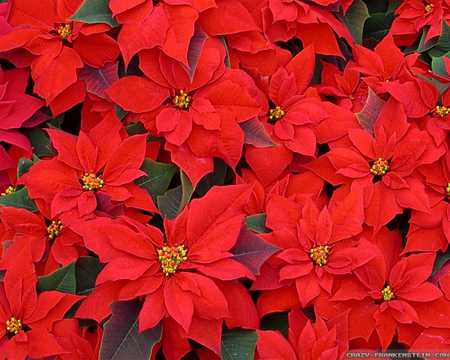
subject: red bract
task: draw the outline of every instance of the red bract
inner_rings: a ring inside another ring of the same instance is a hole
[[[48,291],[37,294],[36,289],[37,278],[34,269],[29,248],[24,248],[16,257],[14,262],[6,272],[0,291],[0,323],[4,325],[0,330],[0,357],[15,360],[24,360],[28,355],[36,359],[48,356],[67,353],[67,351],[59,345],[58,340],[52,333],[52,327],[55,321],[61,320],[70,307],[83,297],[54,291]]]
[[[48,130],[53,146],[58,150],[58,156],[49,160],[42,160],[35,164],[21,179],[21,183],[27,186],[31,198],[41,199],[47,202],[52,218],[56,218],[61,213],[71,213],[75,218],[82,217],[93,217],[100,201],[99,194],[106,195],[114,202],[123,202],[125,206],[158,212],[148,192],[138,187],[133,181],[146,173],[139,169],[144,159],[145,149],[145,135],[136,135],[122,139],[120,133],[122,127],[117,118],[110,117],[91,130],[89,136],[82,132],[76,137],[59,130]]]
[[[179,359],[190,350],[187,338],[193,339],[220,355],[220,342],[223,320],[231,327],[255,328],[257,324],[256,310],[242,285],[231,281],[243,277],[254,277],[248,269],[235,260],[230,252],[238,238],[243,222],[243,208],[248,200],[251,189],[247,186],[233,186],[212,189],[201,199],[193,200],[177,218],[164,221],[165,234],[150,226],[145,227],[130,220],[123,219],[115,220],[100,218],[74,226],[75,231],[82,235],[88,248],[98,254],[102,262],[108,263],[96,279],[100,289],[110,281],[116,282],[119,289],[118,300],[127,300],[142,296],[144,302],[139,318],[139,331],[155,327],[162,321],[164,330],[162,341],[163,351],[168,359]],[[97,317],[95,307],[89,305],[89,296],[78,312],[77,317]],[[241,309],[242,300],[247,306]],[[218,196],[223,200],[216,204]]]

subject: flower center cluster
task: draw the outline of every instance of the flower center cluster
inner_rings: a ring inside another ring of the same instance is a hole
[[[428,12],[434,7],[434,4],[429,4],[425,6],[425,11]]]
[[[447,116],[450,112],[450,108],[443,106],[436,106],[436,108],[434,112],[434,115],[437,117],[443,117]]]
[[[89,173],[85,173],[81,178],[83,185],[83,189],[89,191],[94,190],[98,190],[102,188],[104,184],[104,182],[101,175],[97,177],[96,175],[91,172]]]
[[[394,296],[394,294],[391,289],[389,285],[382,290],[381,291],[381,292],[383,296],[384,301],[390,301]]]
[[[176,95],[173,99],[173,102],[176,107],[185,108],[186,108],[189,106],[191,99],[191,97],[187,95],[187,94],[184,90],[180,90],[180,95]]]
[[[15,188],[11,186],[9,186],[5,191],[0,194],[0,196],[5,196],[11,194],[15,192]]]
[[[64,41],[68,39],[70,37],[71,33],[71,26],[68,24],[61,24],[59,28],[57,29],[57,33],[58,33],[61,40]]]
[[[326,264],[327,262],[327,257],[330,251],[330,247],[328,245],[324,246],[320,245],[320,246],[310,249],[310,258],[314,261],[316,265],[322,266]]]
[[[62,225],[61,221],[52,221],[52,223],[49,227],[48,225],[47,231],[49,235],[49,238],[52,239],[56,236],[60,235],[60,233],[62,229]]]
[[[280,119],[285,115],[285,111],[280,106],[276,106],[274,109],[270,109],[269,114],[269,119],[273,121],[279,120]]]
[[[21,320],[17,319],[16,319],[13,317],[11,317],[11,319],[6,321],[6,330],[10,332],[11,333],[17,334],[21,331],[22,327]]]
[[[446,192],[447,196],[450,196],[450,183],[448,183],[446,187]]]
[[[185,250],[184,245],[179,246],[165,246],[161,249],[158,250],[159,260],[160,261],[162,270],[165,276],[169,276],[170,274],[174,274],[181,262],[187,260],[187,250]]]
[[[381,158],[378,158],[380,159],[374,161],[374,163],[371,168],[370,171],[373,175],[384,175],[389,170],[388,161]]]

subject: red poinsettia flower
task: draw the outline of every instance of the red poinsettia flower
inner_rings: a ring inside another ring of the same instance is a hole
[[[8,231],[18,234],[14,239],[14,243],[8,246],[7,252],[0,261],[0,268],[4,269],[8,269],[15,260],[17,254],[26,246],[30,247],[33,262],[36,263],[45,260],[46,264],[45,273],[47,274],[58,269],[59,265],[65,266],[76,260],[81,256],[89,255],[85,248],[81,237],[70,230],[71,218],[63,215],[55,220],[49,220],[37,214],[32,213],[24,209],[18,209],[10,207],[2,207],[0,210],[0,219]]]
[[[64,2],[55,2],[51,0],[42,0],[38,6],[32,6],[26,1],[18,0],[10,3],[8,19],[9,29],[4,31],[0,39],[0,56],[4,56],[14,63],[15,58],[10,57],[11,51],[20,50],[26,50],[31,56],[32,61],[26,65],[31,65],[32,75],[35,82],[34,91],[40,96],[46,100],[46,104],[52,106],[55,99],[55,114],[63,112],[83,100],[85,96],[85,87],[82,81],[78,81],[78,69],[82,68],[84,64],[101,69],[108,62],[114,61],[119,55],[119,47],[113,38],[104,33],[111,28],[105,24],[87,24],[80,22],[72,22],[68,20],[83,2],[78,0],[68,5]],[[58,98],[64,92],[64,107]]]
[[[98,254],[101,261],[107,264],[96,280],[97,287],[78,310],[77,317],[97,317],[106,315],[100,307],[98,296],[104,296],[103,287],[109,293],[114,292],[120,301],[141,297],[144,301],[139,317],[139,331],[152,328],[163,322],[162,348],[167,358],[172,360],[179,359],[191,349],[187,338],[195,340],[220,355],[222,325],[224,321],[230,327],[254,328],[258,326],[257,314],[250,296],[242,284],[233,281],[242,277],[253,278],[253,274],[242,264],[234,260],[230,251],[236,243],[243,224],[244,209],[251,191],[248,186],[213,187],[203,198],[192,201],[175,220],[164,220],[165,236],[155,227],[141,225],[130,219],[122,218],[115,220],[100,218],[73,226],[75,231],[82,235],[88,248]],[[112,289],[111,283],[115,284],[116,290]]]
[[[404,252],[421,252],[436,251],[440,250],[445,252],[448,247],[450,236],[450,209],[448,200],[450,195],[450,155],[448,149],[446,153],[441,159],[428,165],[424,165],[419,168],[412,174],[417,178],[425,185],[425,191],[430,201],[431,213],[412,210],[411,214],[410,225],[407,236],[407,240]]]
[[[89,136],[82,132],[77,137],[60,130],[47,130],[53,145],[58,152],[57,156],[49,160],[41,160],[31,167],[29,172],[21,177],[20,183],[27,186],[30,197],[40,199],[46,202],[50,208],[51,217],[56,218],[59,214],[71,212],[76,217],[92,217],[100,201],[99,194],[106,195],[114,202],[121,202],[128,207],[133,207],[153,212],[158,212],[150,196],[146,190],[138,187],[133,181],[146,173],[139,169],[144,160],[146,143],[146,134],[122,138],[120,132],[123,128],[119,120],[112,116],[105,119],[90,132]]]
[[[293,304],[291,284],[295,284],[296,293],[302,308],[314,303],[318,314],[324,316],[320,311],[330,312],[319,303],[332,294],[334,280],[341,275],[349,274],[357,268],[363,265],[372,258],[371,251],[366,249],[367,240],[357,239],[353,237],[362,231],[363,214],[362,189],[353,192],[344,199],[339,192],[332,198],[330,204],[320,211],[313,201],[309,198],[299,214],[292,213],[296,206],[288,206],[289,200],[280,201],[281,208],[267,204],[267,219],[266,226],[271,227],[273,223],[279,229],[263,238],[284,250],[268,260],[270,267],[261,268],[261,274],[252,288],[256,290],[270,290],[262,293],[258,299],[258,308],[261,317],[269,312],[286,310]],[[271,304],[271,299],[275,293],[281,298],[277,304]],[[289,212],[289,218],[279,218]],[[279,308],[270,308],[275,305]],[[278,271],[279,275],[274,276]]]
[[[356,277],[345,279],[341,284],[341,288],[332,299],[337,301],[335,307],[341,311],[351,310],[349,316],[351,322],[358,318],[357,323],[365,325],[355,327],[350,334],[350,338],[364,337],[367,341],[374,330],[384,352],[388,347],[397,331],[399,341],[410,346],[425,327],[449,328],[450,313],[447,301],[438,287],[427,281],[432,271],[435,255],[431,253],[414,254],[407,257],[399,257],[401,238],[399,237],[390,242],[382,241],[378,251],[374,251],[374,260],[370,262],[363,268],[355,270]]]
[[[395,12],[396,17],[393,22],[390,31],[394,38],[397,46],[411,46],[421,33],[427,29],[427,31],[424,43],[427,43],[430,39],[441,35],[442,25],[442,21],[450,19],[450,5],[447,0],[405,0],[400,5]]]
[[[164,136],[166,143],[165,147],[172,154],[172,161],[181,167],[189,177],[194,187],[205,174],[213,171],[213,158],[218,157],[234,168],[242,155],[242,147],[244,140],[244,132],[239,124],[257,115],[260,110],[259,103],[251,97],[257,91],[251,78],[242,71],[225,68],[223,61],[225,57],[225,50],[219,39],[210,38],[205,43],[191,70],[187,71],[186,67],[157,50],[148,50],[140,52],[140,67],[150,79],[134,76],[124,77],[112,85],[107,91],[112,100],[126,110],[142,114],[139,119],[151,133],[157,136]],[[134,88],[134,95],[130,97],[129,88]]]
[[[341,107],[356,113],[360,112],[363,108],[365,104],[365,100],[367,93],[361,88],[360,73],[355,69],[356,65],[353,61],[349,61],[341,72],[336,66],[329,63],[323,62],[322,79],[321,84],[317,85],[320,94],[335,98],[335,103]]]
[[[306,317],[300,309],[294,309],[289,315],[289,324],[288,341],[279,332],[271,331],[258,331],[257,354],[255,359],[259,360],[270,359],[290,360],[294,359],[303,360],[320,360],[331,359],[335,360],[342,359],[342,357],[349,347],[348,340],[348,313],[341,314],[325,322],[321,317],[317,317],[315,324]]]
[[[394,99],[390,99],[385,105],[373,127],[373,137],[368,131],[361,129],[352,129],[348,130],[350,142],[335,148],[323,156],[330,161],[332,167],[326,166],[319,169],[315,164],[306,165],[312,170],[319,172],[326,179],[336,185],[340,183],[355,184],[360,184],[364,187],[365,207],[365,222],[377,231],[405,208],[411,208],[419,211],[430,212],[429,200],[425,192],[422,182],[411,176],[414,169],[421,165],[431,163],[441,157],[445,151],[443,146],[437,148],[434,142],[427,132],[416,128],[408,130],[409,126],[402,108]],[[316,164],[319,166],[322,159]]]
[[[438,98],[438,91],[434,85],[419,78],[416,74],[426,76],[427,74],[418,63],[419,54],[411,54],[406,56],[399,48],[395,46],[394,41],[391,35],[387,35],[375,48],[374,51],[356,44],[353,49],[353,53],[356,65],[356,69],[366,76],[361,79],[374,91],[379,95],[388,93],[401,103],[407,116],[417,118],[426,115],[434,108]]]
[[[336,34],[340,37],[344,37],[348,44],[353,45],[353,38],[345,27],[325,6],[330,6],[330,9],[337,8],[342,4],[346,9],[351,3],[349,0],[338,4],[334,1],[314,1],[307,4],[303,1],[295,0],[287,2],[280,0],[265,0],[259,7],[261,9],[264,34],[273,42],[280,41],[287,41],[294,37],[299,38],[305,47],[313,43],[315,44],[315,51],[320,54],[330,55],[334,55],[343,57],[336,39]]]
[[[37,280],[29,249],[25,247],[17,256],[5,274],[4,281],[0,287],[0,321],[3,325],[0,329],[0,357],[9,359],[24,360],[28,356],[38,359],[53,355],[62,354],[67,352],[58,342],[57,338],[52,334],[52,327],[55,322],[62,319],[65,314],[82,296],[75,295],[53,291],[47,291],[37,294],[36,289]]]

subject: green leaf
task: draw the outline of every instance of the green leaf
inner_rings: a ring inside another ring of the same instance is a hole
[[[356,114],[355,114],[360,124],[363,128],[365,130],[374,137],[374,125],[378,117],[386,102],[379,97],[369,88],[369,94],[365,105],[362,111]]]
[[[0,206],[13,207],[21,209],[25,209],[31,212],[35,212],[38,210],[35,204],[34,200],[31,200],[28,195],[28,191],[26,187],[21,188],[21,189],[16,191],[11,194],[4,196],[0,196]]]
[[[140,169],[145,172],[149,176],[143,176],[135,180],[136,185],[147,190],[147,192],[151,195],[154,202],[158,201],[157,200],[157,196],[165,193],[168,188],[173,176],[177,170],[177,166],[172,164],[168,164],[156,162],[150,159],[145,159],[143,164]]]
[[[104,23],[108,24],[112,27],[115,27],[119,25],[117,21],[112,18],[112,12],[109,7],[109,0],[85,0],[83,4],[69,20],[75,21],[79,21],[84,22],[89,24]]]
[[[232,259],[242,264],[252,271],[253,274],[258,275],[261,265],[273,254],[280,249],[265,241],[250,231],[247,226],[243,226],[242,228],[235,246],[229,252],[235,255]]]
[[[261,330],[276,330],[281,331],[279,332],[283,334],[283,336],[287,338],[288,334],[289,327],[288,314],[286,313],[273,313],[271,314],[265,315],[261,320]]]
[[[78,259],[75,265],[76,285],[76,295],[87,295],[91,293],[95,288],[95,282],[100,271],[107,265],[100,262],[98,258],[91,256],[83,256]]]
[[[158,196],[157,199],[158,208],[164,216],[165,215],[169,219],[173,219],[181,213],[184,208],[189,202],[192,196],[194,189],[191,182],[184,172],[180,169],[181,185],[175,188],[168,191],[162,196]]]
[[[147,133],[143,124],[139,122],[139,123],[132,124],[125,126],[125,129],[128,135],[130,136],[138,134],[143,134]]]
[[[200,196],[204,196],[212,187],[216,185],[220,186],[224,184],[225,182],[227,170],[227,164],[223,160],[218,158],[214,158],[214,171],[206,175],[201,179],[197,185],[196,190]]]
[[[445,263],[450,260],[450,247],[445,251],[447,252],[438,251],[436,256],[435,261],[433,268],[432,274],[430,275],[433,275],[442,268]]]
[[[231,330],[224,330],[222,334],[222,342],[221,351],[223,360],[253,360],[258,336],[257,332],[252,330],[235,329]]]
[[[371,13],[370,18],[365,22],[363,34],[363,39],[373,38],[380,41],[386,36],[391,28],[394,17],[393,13],[389,14],[381,13]]]
[[[263,125],[258,121],[257,117],[252,118],[252,119],[239,123],[239,127],[240,126],[244,132],[244,144],[250,144],[256,147],[260,148],[264,147],[279,146],[273,142],[270,136],[266,131]]]
[[[112,316],[104,325],[104,332],[100,349],[99,360],[148,360],[156,343],[160,342],[162,335],[162,327],[161,323],[152,328],[139,333],[139,329],[138,318],[141,307],[140,300],[136,300],[115,302],[110,305]]]
[[[425,43],[425,40],[427,36],[429,30],[429,26],[426,26],[423,31],[422,34],[418,47],[416,51],[419,53],[421,53],[429,50],[437,44],[438,38],[436,37],[434,37],[430,39]]]
[[[389,4],[388,13],[394,13],[401,4],[402,4],[403,0],[389,0]]]
[[[38,277],[37,289],[38,293],[45,291],[49,291],[54,290],[62,292],[71,294],[75,294],[76,290],[75,265],[74,261],[72,263],[64,267],[60,268],[52,273],[46,276],[42,276]]]
[[[448,75],[443,57],[439,57],[435,58],[432,58],[431,67],[433,73],[439,76],[446,75]]]
[[[365,21],[370,17],[366,4],[361,0],[354,0],[348,9],[344,17],[342,9],[340,11],[337,15],[339,19],[344,25],[350,33],[352,35],[353,39],[356,44],[362,45],[363,30]]]
[[[48,148],[50,142],[49,138],[44,131],[43,131],[38,127],[31,128],[24,128],[20,130],[30,141],[31,145],[33,149],[33,153],[40,158],[44,156],[52,156],[56,155]]]
[[[441,30],[441,34],[438,39],[436,45],[428,52],[430,56],[434,58],[443,56],[447,53],[450,52],[450,27],[447,23],[447,22],[443,20]]]
[[[40,159],[35,156],[34,154],[34,161],[24,158],[20,158],[18,162],[17,169],[17,177],[18,179],[24,174],[28,172],[32,165],[33,165]]]
[[[265,225],[267,214],[263,213],[260,214],[252,215],[245,218],[245,220],[246,224],[249,229],[258,233],[268,233],[271,231]]]
[[[229,55],[228,48],[226,40],[224,36],[219,36],[220,41],[223,43],[226,52],[226,56],[224,61],[226,66],[227,67],[231,67]]]

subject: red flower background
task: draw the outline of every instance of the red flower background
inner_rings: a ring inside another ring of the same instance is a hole
[[[450,349],[450,139],[450,0],[365,1],[361,0],[39,0],[0,0],[0,236],[3,249],[0,261],[0,360],[154,359],[329,360],[344,358],[350,352],[438,352]]]

